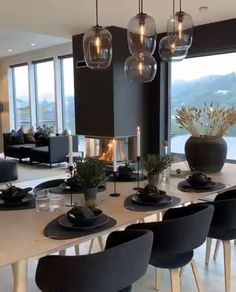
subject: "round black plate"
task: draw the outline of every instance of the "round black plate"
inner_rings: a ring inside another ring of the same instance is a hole
[[[204,185],[191,185],[186,179],[185,183],[184,181],[182,187],[183,185],[183,187],[195,189],[200,190],[205,190],[210,189],[215,186],[215,182],[212,182],[212,181]]]
[[[147,201],[143,200],[139,195],[135,194],[132,197],[132,201],[133,201],[138,204],[143,205],[152,205],[156,206],[168,204],[172,202],[172,197],[167,195],[160,195],[160,199],[159,200],[155,202]]]
[[[109,217],[107,215],[103,214],[100,219],[98,223],[95,225],[90,226],[86,226],[80,225],[82,226],[76,226],[71,223],[68,219],[66,215],[66,213],[58,218],[58,224],[66,228],[80,230],[90,230],[101,226],[105,224],[109,221]]]
[[[2,205],[9,206],[17,206],[26,204],[34,198],[34,195],[33,195],[29,193],[20,201],[12,202],[5,202],[2,200],[0,200],[0,204]]]

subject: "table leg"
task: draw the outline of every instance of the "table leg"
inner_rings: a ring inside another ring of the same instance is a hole
[[[23,261],[16,262],[12,264],[12,268],[14,280],[14,285],[13,292],[27,292],[27,283],[28,265],[27,260],[21,260]]]

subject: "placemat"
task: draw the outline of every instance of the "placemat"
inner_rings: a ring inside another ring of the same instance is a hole
[[[99,227],[87,231],[83,231],[65,228],[58,224],[58,218],[65,215],[60,215],[60,216],[56,218],[47,224],[43,231],[43,234],[47,237],[52,239],[56,239],[60,240],[65,239],[71,239],[79,237],[85,236],[99,232],[103,231],[112,227],[116,225],[116,220],[110,217],[109,218],[110,220],[105,224]]]
[[[193,192],[198,193],[207,192],[216,191],[225,188],[225,184],[216,182],[210,186],[209,185],[206,187],[201,187],[195,188],[191,186],[188,182],[188,181],[185,180],[178,183],[178,189],[184,192]]]
[[[22,201],[23,202],[15,203],[0,203],[0,211],[12,211],[19,210],[30,209],[34,209],[35,207],[35,198],[32,194],[28,194]],[[24,199],[28,199],[28,201],[24,202]],[[33,199],[30,199],[31,198]]]
[[[134,211],[138,211],[142,212],[149,211],[153,211],[168,208],[178,204],[181,200],[180,198],[174,196],[170,196],[172,197],[172,201],[171,202],[167,204],[155,205],[142,205],[135,203],[132,199],[133,194],[132,194],[125,199],[124,203],[124,207],[129,210]]]
[[[74,187],[67,189],[63,188],[61,185],[65,184],[66,185],[65,179],[54,179],[56,180],[52,180],[44,182],[36,186],[35,189],[42,188],[46,188],[48,189],[50,193],[63,194],[81,194],[83,193],[83,189],[80,187]],[[98,192],[102,192],[106,190],[106,187],[104,186],[99,186],[98,188]]]
[[[137,174],[133,174],[129,179],[120,179],[118,175],[117,174],[116,181],[117,182],[137,182],[138,180],[138,176]],[[114,182],[114,176],[112,173],[107,179],[108,182]],[[144,175],[139,175],[139,181],[143,181],[147,180],[147,177],[143,176]]]

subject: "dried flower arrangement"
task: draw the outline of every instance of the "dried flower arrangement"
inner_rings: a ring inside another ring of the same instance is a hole
[[[209,106],[205,103],[203,108],[198,109],[195,107],[186,108],[185,106],[181,106],[180,110],[177,110],[176,119],[177,124],[179,124],[180,128],[183,128],[189,132],[192,136],[197,137],[203,136],[210,137],[214,136],[215,137],[222,137],[229,128],[236,123],[236,110],[232,107],[230,108],[220,107],[218,103],[215,107],[212,102]]]

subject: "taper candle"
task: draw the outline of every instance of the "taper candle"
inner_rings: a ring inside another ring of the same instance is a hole
[[[140,147],[141,149],[140,144],[140,128],[138,125],[137,130],[137,157],[140,157]]]
[[[116,141],[114,137],[113,142],[113,171],[116,172],[117,168],[117,162],[116,147]]]

